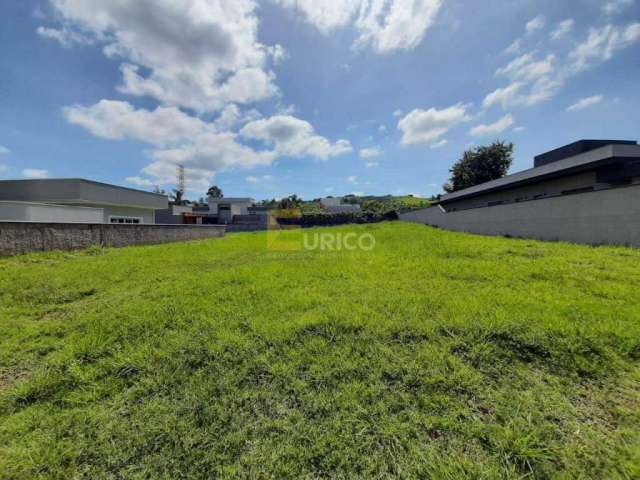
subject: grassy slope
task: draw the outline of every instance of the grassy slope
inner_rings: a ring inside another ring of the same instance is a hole
[[[638,478],[640,474],[640,251],[622,248],[599,248],[471,236],[401,222],[323,229],[322,232],[370,231],[378,239],[374,252],[268,252],[264,233],[231,235],[224,239],[171,245],[30,255],[0,261],[0,478],[209,478],[213,477],[290,478],[523,478]]]

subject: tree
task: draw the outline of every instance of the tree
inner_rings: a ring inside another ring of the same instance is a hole
[[[207,192],[207,196],[209,197],[216,198],[223,198],[224,196],[223,192],[219,187],[214,185],[209,188]]]
[[[173,204],[178,205],[182,205],[184,201],[183,196],[184,196],[184,192],[180,189],[173,189],[173,194],[169,196],[173,199]]]
[[[166,191],[158,186],[156,186],[158,185],[154,186],[153,193],[164,195],[167,195]]]
[[[445,191],[449,193],[474,186],[483,183],[500,178],[506,175],[512,163],[513,144],[498,140],[490,145],[477,147],[464,152],[462,158],[457,161],[450,170],[451,174],[451,178],[443,187]]]
[[[300,198],[295,194],[288,197],[283,198],[280,202],[279,204],[279,208],[282,209],[293,209],[298,208],[300,207],[302,203],[302,199]]]

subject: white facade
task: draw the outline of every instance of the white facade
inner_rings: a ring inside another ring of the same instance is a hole
[[[219,221],[224,222],[231,222],[234,216],[250,214],[249,209],[255,202],[255,200],[251,198],[215,198],[211,197],[208,199],[209,207],[209,211],[210,215],[218,217]]]
[[[83,207],[29,202],[7,201],[0,201],[0,220],[9,221],[41,222],[62,223],[104,223],[104,210],[100,208]]]

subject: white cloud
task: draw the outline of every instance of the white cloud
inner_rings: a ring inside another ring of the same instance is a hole
[[[378,128],[379,132],[383,133],[386,132],[387,128],[385,125],[381,124]]]
[[[441,148],[445,146],[449,143],[447,139],[443,139],[438,142],[431,145],[430,148],[433,149],[437,149]]]
[[[116,140],[136,140],[155,146],[148,153],[154,161],[142,169],[142,176],[129,178],[130,183],[142,185],[163,185],[175,183],[177,165],[185,165],[188,184],[204,189],[218,171],[236,168],[250,168],[270,165],[278,156],[309,157],[324,159],[353,151],[350,143],[343,139],[334,143],[315,133],[310,123],[291,116],[277,116],[266,119],[252,120],[243,127],[241,135],[228,131],[220,131],[217,125],[228,126],[240,117],[247,118],[252,112],[242,114],[232,106],[225,109],[215,121],[210,123],[189,115],[175,107],[159,107],[154,110],[136,109],[127,102],[103,100],[92,106],[71,106],[64,109],[64,114],[69,122],[83,127],[98,137]],[[256,150],[240,142],[240,137],[264,141],[268,147],[263,150]]]
[[[24,178],[31,179],[40,179],[47,178],[49,175],[47,170],[41,169],[29,168],[27,168],[22,170],[22,175]]]
[[[404,117],[398,122],[398,128],[402,133],[402,145],[409,145],[426,143],[428,144],[435,143],[452,128],[461,123],[469,121],[471,119],[466,110],[467,106],[460,103],[441,110],[430,108],[429,110],[415,109]]]
[[[525,28],[527,33],[529,34],[541,29],[545,28],[545,22],[544,17],[543,17],[539,15],[527,23]]]
[[[505,66],[496,71],[496,75],[503,75],[515,80],[532,81],[544,76],[552,73],[555,66],[556,58],[554,54],[550,54],[542,60],[535,60],[532,53],[527,53],[515,59]]]
[[[512,126],[515,122],[512,115],[508,114],[503,117],[494,123],[490,124],[481,124],[476,126],[471,129],[469,133],[473,136],[479,137],[484,136],[495,135],[500,133]]]
[[[576,73],[580,72],[594,65],[611,59],[614,53],[631,45],[640,39],[640,23],[634,23],[624,27],[608,25],[598,29],[591,29],[588,37],[585,42],[581,43],[571,52],[569,57],[573,62],[571,68]]]
[[[359,153],[360,158],[366,159],[378,157],[384,154],[383,150],[379,147],[371,147],[369,148],[365,148],[360,150]]]
[[[519,38],[515,40],[505,49],[505,53],[510,54],[515,54],[520,53],[522,40]]]
[[[394,117],[399,117],[403,115],[403,111],[399,109],[398,109],[394,111],[393,114]]]
[[[154,186],[154,184],[151,180],[139,177],[140,176],[130,176],[132,177],[127,177],[126,176],[125,181],[130,184],[143,187],[149,187]]]
[[[574,24],[574,19],[566,19],[566,20],[559,22],[556,27],[551,34],[551,40],[557,40],[563,38],[567,35],[573,30]]]
[[[354,43],[356,47],[371,46],[377,53],[385,53],[400,49],[412,49],[421,42],[426,32],[432,25],[442,5],[442,0],[345,0],[341,1],[331,0],[273,0],[283,6],[295,9],[302,13],[308,22],[312,24],[320,31],[327,34],[338,28],[353,24],[358,32],[358,37]]]
[[[601,103],[603,99],[603,95],[595,95],[593,96],[587,97],[580,100],[574,104],[570,105],[567,109],[567,111],[571,112],[583,110],[590,107]]]
[[[416,47],[422,40],[426,32],[433,24],[442,4],[441,0],[393,0],[387,3],[377,0],[363,2],[356,25],[361,34],[355,42],[355,46],[371,45],[376,52],[385,53],[400,49],[411,49]]]
[[[373,161],[368,161],[364,163],[367,168],[371,168],[379,166],[379,162]]]
[[[358,184],[357,176],[350,176],[346,178],[346,180],[347,182],[353,184]]]
[[[520,126],[516,126],[518,127],[514,127],[513,130],[514,133],[520,133],[524,131],[526,131],[526,127]]]
[[[247,176],[245,179],[246,182],[251,183],[259,183],[268,182],[273,180],[273,176],[271,175],[264,175],[260,176]]]
[[[77,105],[63,108],[63,114],[70,123],[84,127],[98,137],[116,140],[128,139],[141,141],[155,145],[166,145],[189,139],[207,131],[213,131],[213,126],[195,117],[190,116],[175,107],[159,107],[152,111],[143,109],[135,110],[131,103],[120,101],[103,100],[89,107]]]
[[[165,104],[188,107],[198,111],[218,110],[228,103],[247,103],[274,96],[278,91],[268,64],[274,60],[281,60],[283,51],[279,48],[265,46],[257,40],[258,19],[255,13],[256,3],[252,0],[185,0],[178,2],[167,0],[124,0],[114,1],[92,0],[51,0],[62,22],[62,30],[90,36],[102,44],[105,55],[114,59],[122,59],[123,84],[118,87],[121,92],[134,95],[150,95]],[[50,37],[59,35],[49,32]]]
[[[603,4],[602,7],[603,12],[608,15],[613,15],[619,13],[623,11],[634,4],[634,0],[612,0]]]
[[[94,39],[78,31],[70,29],[66,27],[59,29],[40,26],[36,31],[40,36],[57,41],[63,48],[69,48],[75,45],[90,45],[96,42]]]
[[[10,152],[10,150],[6,147],[2,145],[0,145],[0,155],[9,154]]]
[[[332,143],[326,138],[316,134],[311,124],[305,121],[292,116],[277,115],[266,119],[262,119],[250,122],[241,129],[240,134],[245,138],[264,141],[267,145],[272,146],[277,154],[283,156],[298,157],[309,156],[324,160],[336,156],[352,152],[350,141],[342,140]]]
[[[640,40],[640,23],[634,23],[627,26],[616,26],[608,25],[595,29],[591,29],[586,39],[574,47],[567,56],[560,57],[560,53],[549,53],[540,58],[536,52],[525,53],[498,70],[496,74],[508,77],[511,82],[506,86],[500,87],[487,95],[483,101],[483,108],[500,105],[506,110],[518,106],[532,106],[548,100],[557,94],[571,78],[580,73],[612,58],[615,53],[634,44]]]

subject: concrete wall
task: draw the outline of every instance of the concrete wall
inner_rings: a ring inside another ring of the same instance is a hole
[[[0,201],[0,221],[15,221],[77,223],[103,223],[104,211],[100,208],[93,208],[46,204],[27,202],[22,202]]]
[[[150,225],[104,224],[0,222],[0,255],[4,256],[37,251],[60,250],[68,250],[84,248],[94,245],[101,245],[109,247],[119,247],[132,245],[164,243],[199,239],[223,237],[226,227],[218,225]]]
[[[401,220],[432,225],[451,230],[490,235],[504,235],[545,240],[557,240],[595,245],[606,244],[630,245],[640,247],[640,184],[631,186],[542,199],[511,204],[444,213],[438,206],[399,215]]]

